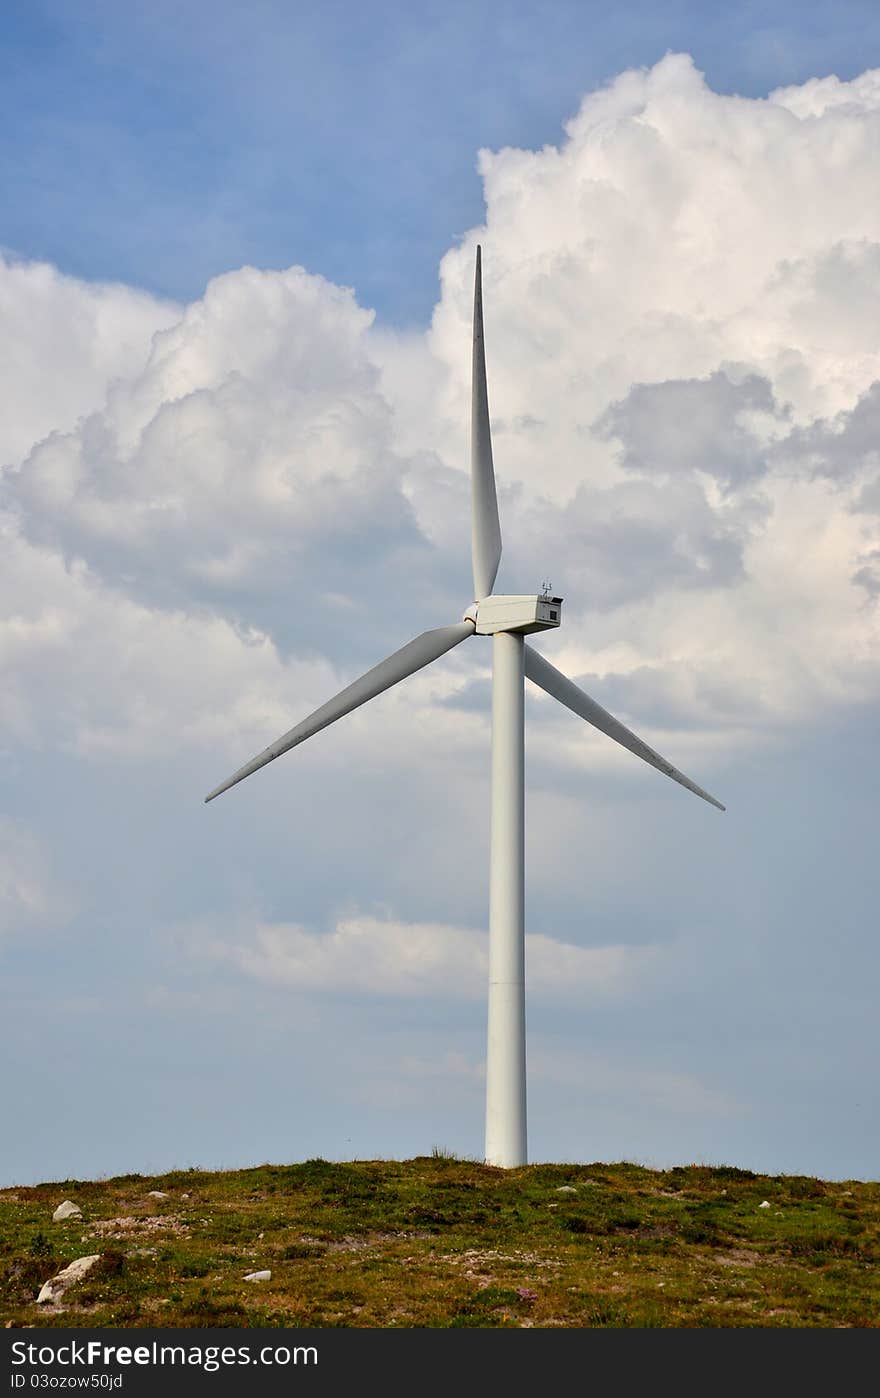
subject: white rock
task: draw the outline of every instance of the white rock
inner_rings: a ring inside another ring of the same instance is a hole
[[[75,1260],[55,1276],[43,1285],[36,1299],[38,1304],[50,1303],[59,1300],[63,1295],[66,1289],[83,1278],[100,1260],[100,1254],[82,1257]]]
[[[148,1192],[147,1197],[158,1199],[165,1199],[169,1197],[168,1193],[158,1190],[152,1190]]]
[[[78,1205],[69,1200],[65,1200],[62,1204],[57,1207],[53,1214],[53,1221],[62,1221],[69,1218],[82,1217],[82,1211]]]
[[[577,1193],[577,1189],[571,1186],[561,1186],[556,1189],[556,1193],[568,1194],[572,1195]]]
[[[271,1270],[267,1269],[253,1272],[244,1276],[244,1281],[249,1282],[258,1282],[269,1281],[271,1278]]]
[[[759,1206],[760,1209],[769,1209],[771,1206],[770,1202],[765,1200]]]

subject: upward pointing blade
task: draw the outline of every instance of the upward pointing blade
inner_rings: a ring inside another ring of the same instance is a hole
[[[473,331],[471,450],[472,519],[472,557],[475,600],[479,601],[491,594],[499,566],[502,549],[490,431],[483,324],[481,277],[481,249],[478,245],[476,256]]]
[[[423,633],[367,672],[264,750],[206,797],[205,802],[210,801],[257,770],[369,700],[433,661],[474,633],[474,623],[469,620]]]
[[[722,811],[726,809],[723,805],[670,764],[534,650],[525,644],[525,674],[532,681],[599,730],[678,783]]]

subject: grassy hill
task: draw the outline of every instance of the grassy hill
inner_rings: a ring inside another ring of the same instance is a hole
[[[305,1163],[228,1172],[179,1171],[152,1178],[132,1175],[97,1182],[69,1181],[0,1191],[0,1309],[5,1324],[49,1326],[316,1326],[407,1327],[880,1326],[880,1184],[764,1176],[733,1168],[692,1166],[659,1172],[628,1164],[534,1165],[508,1172],[438,1154],[403,1162]],[[58,1311],[34,1302],[41,1283],[86,1253],[102,1255],[89,1275],[68,1290]],[[54,1223],[52,1211],[68,1197],[82,1208],[82,1218]],[[247,1272],[271,1269],[271,1281],[245,1282]]]

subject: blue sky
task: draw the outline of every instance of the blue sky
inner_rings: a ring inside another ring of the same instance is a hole
[[[469,598],[469,311],[475,242],[483,243],[489,386],[504,547],[499,588],[527,592],[549,575],[566,600],[565,625],[540,648],[638,733],[729,807],[722,816],[533,694],[528,695],[529,1108],[531,1158],[720,1163],[841,1178],[877,1176],[876,831],[880,681],[880,341],[880,15],[873,4],[372,5],[150,5],[84,3],[11,5],[0,41],[0,328],[4,399],[0,422],[0,933],[5,1112],[0,1184],[128,1171],[482,1149],[489,754],[489,649],[474,641],[204,808],[203,794],[356,675],[423,629],[457,620]]]
[[[360,299],[395,324],[425,323],[436,299],[435,268],[450,242],[480,221],[483,200],[474,160],[478,148],[552,144],[586,92],[628,67],[653,64],[668,50],[689,52],[715,91],[761,96],[772,88],[829,72],[848,79],[869,65],[880,44],[880,15],[872,2],[707,5],[698,0],[658,0],[609,6],[581,0],[425,4],[280,3],[264,0],[248,5],[162,0],[140,8],[99,1],[10,0],[0,40],[0,157],[6,208],[0,239],[11,251],[48,260],[79,277],[122,280],[181,300],[197,296],[210,276],[240,266],[283,267],[297,261],[343,285],[355,285]]]

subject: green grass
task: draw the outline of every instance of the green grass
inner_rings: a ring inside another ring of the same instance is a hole
[[[98,1182],[70,1181],[0,1191],[0,1313],[5,1324],[42,1326],[687,1327],[877,1327],[880,1321],[880,1183],[831,1183],[800,1176],[759,1176],[740,1169],[693,1166],[661,1172],[630,1165],[536,1165],[505,1172],[434,1149],[433,1155],[403,1162],[330,1163],[323,1160],[229,1172],[182,1171],[151,1178],[133,1175]],[[53,1311],[34,1303],[40,1285],[76,1257],[100,1252],[102,1262],[64,1297],[63,1310]],[[52,1210],[68,1196],[82,1207],[83,1219],[52,1223]],[[273,1273],[269,1283],[245,1283],[245,1273],[266,1268]],[[150,1189],[167,1191],[167,1199],[149,1199]]]

